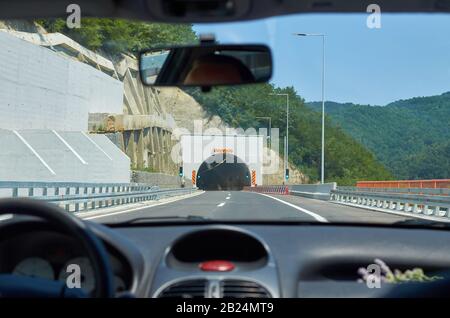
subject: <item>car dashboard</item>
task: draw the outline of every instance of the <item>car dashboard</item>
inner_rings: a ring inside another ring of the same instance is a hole
[[[116,294],[138,297],[181,297],[185,298],[208,297],[250,298],[309,297],[384,297],[392,287],[385,285],[380,288],[369,288],[359,281],[358,268],[369,266],[377,257],[393,268],[403,270],[421,267],[428,276],[450,269],[449,234],[446,230],[417,229],[371,226],[296,224],[244,224],[215,222],[203,224],[199,222],[171,223],[153,223],[106,226],[101,224],[88,222],[92,230],[103,242],[108,252],[114,275]],[[79,245],[74,240],[43,221],[37,220],[18,221],[13,219],[0,223],[0,273],[15,273],[19,275],[33,275],[58,280],[64,279],[66,266],[70,263],[79,263],[85,274],[82,278],[86,291],[91,292],[95,285],[89,273],[89,263]],[[226,269],[202,266],[216,261],[232,265]]]

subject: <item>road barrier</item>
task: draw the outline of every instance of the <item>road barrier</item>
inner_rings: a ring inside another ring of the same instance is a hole
[[[289,185],[289,191],[291,195],[301,196],[304,197],[322,200],[329,200],[331,191],[332,190],[336,189],[336,183],[326,183],[324,184],[309,184]]]
[[[322,200],[329,200],[330,196],[330,191],[336,188],[336,183],[328,183],[326,184],[312,184],[290,185],[264,186],[247,187],[243,190],[254,192],[272,194],[294,195]]]
[[[289,187],[285,185],[277,185],[273,186],[262,186],[248,187],[244,187],[244,191],[256,192],[259,193],[272,194],[276,194],[289,195]]]
[[[256,172],[257,171],[253,170],[251,172],[251,182],[252,186],[256,186]]]
[[[415,188],[403,189],[365,189],[354,187],[339,187],[331,192],[331,196],[330,201],[341,204],[365,208],[384,212],[402,214],[409,214],[412,216],[424,215],[422,216],[432,216],[441,219],[450,220],[450,202],[449,189],[419,189]]]
[[[114,183],[110,184],[102,183],[73,183],[55,182],[51,183],[41,182],[0,182],[0,197],[26,197],[57,204],[69,212],[75,212],[91,210],[106,207],[153,200],[158,200],[162,198],[167,197],[188,194],[195,192],[196,188],[186,188],[160,189],[159,187],[146,184],[128,184]]]
[[[435,195],[450,196],[450,188],[366,188],[356,187],[358,188],[352,187],[340,186],[339,189],[344,190],[354,191],[356,188],[358,191],[365,192],[391,193],[406,194],[431,195]]]
[[[385,181],[358,181],[356,186],[359,188],[450,188],[450,179],[433,179],[429,180],[407,180]]]

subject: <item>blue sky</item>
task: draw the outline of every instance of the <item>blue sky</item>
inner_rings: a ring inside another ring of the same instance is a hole
[[[308,101],[321,100],[321,61],[322,43],[320,37],[294,37],[292,32],[315,33],[326,33],[326,70],[325,93],[326,100],[376,105],[383,105],[396,100],[419,96],[428,96],[450,91],[450,15],[381,14],[381,29],[369,29],[366,25],[367,14],[321,15],[300,15],[237,23],[194,25],[194,30],[199,33],[214,33],[217,39],[223,43],[264,43],[270,46],[274,55],[274,75],[271,82],[279,86],[294,86],[298,93]]]

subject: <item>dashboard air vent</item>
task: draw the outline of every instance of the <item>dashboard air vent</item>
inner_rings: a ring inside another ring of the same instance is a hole
[[[270,293],[263,287],[256,283],[248,281],[240,280],[225,280],[221,282],[222,297],[225,298],[271,298]]]
[[[190,281],[185,281],[171,285],[162,291],[158,297],[161,298],[205,298],[208,284],[207,285],[207,280],[188,280]]]

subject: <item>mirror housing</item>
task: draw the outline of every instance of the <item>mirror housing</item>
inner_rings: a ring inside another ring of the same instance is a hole
[[[207,88],[214,86],[262,83],[268,82],[272,75],[272,57],[270,48],[264,45],[222,45],[214,43],[207,43],[195,46],[181,46],[156,48],[141,52],[139,59],[139,69],[142,83],[149,86],[166,86],[189,87],[193,86]]]

